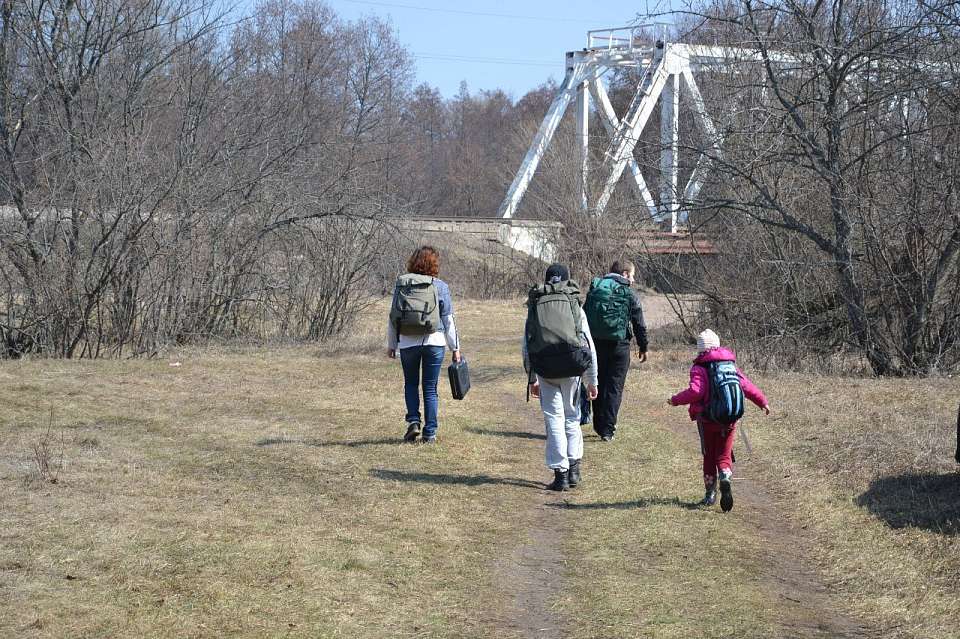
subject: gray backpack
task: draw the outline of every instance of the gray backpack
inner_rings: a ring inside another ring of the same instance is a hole
[[[397,278],[390,314],[390,321],[396,327],[399,334],[408,335],[427,335],[442,330],[437,289],[433,277],[427,275],[405,274]]]
[[[582,337],[582,331],[579,287],[575,281],[570,280],[556,284],[544,284],[531,289],[528,298],[528,314],[525,328],[528,353],[532,370],[541,376],[549,379],[571,377],[578,377],[590,366],[592,359],[589,349]]]

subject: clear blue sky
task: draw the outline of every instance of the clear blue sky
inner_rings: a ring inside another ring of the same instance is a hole
[[[457,93],[461,81],[465,79],[472,94],[481,89],[502,88],[516,98],[552,77],[559,82],[563,75],[565,52],[585,47],[587,29],[606,28],[625,25],[633,21],[639,13],[661,11],[670,3],[666,0],[579,0],[325,0],[344,19],[353,20],[366,15],[375,15],[388,19],[398,33],[399,39],[415,56],[418,83],[424,82],[437,87],[446,98]]]

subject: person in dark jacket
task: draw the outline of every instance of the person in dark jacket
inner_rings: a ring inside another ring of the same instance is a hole
[[[629,313],[625,318],[625,338],[620,340],[607,340],[594,337],[597,352],[599,384],[597,398],[592,402],[593,416],[593,428],[603,441],[611,441],[615,434],[626,378],[631,362],[631,340],[636,339],[639,363],[646,362],[648,342],[639,295],[631,286],[635,280],[635,265],[630,261],[618,260],[611,266],[610,271],[601,280],[612,280],[617,285],[628,288],[630,295]]]

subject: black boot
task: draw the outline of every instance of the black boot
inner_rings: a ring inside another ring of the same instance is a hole
[[[704,498],[700,503],[700,505],[708,507],[713,506],[716,502],[717,483],[715,479],[705,486],[705,494]]]
[[[721,495],[720,500],[720,504],[722,512],[729,512],[733,507],[734,501],[732,492],[731,473],[728,471],[722,471],[719,475],[718,482]]]
[[[420,422],[416,421],[411,421],[407,423],[407,429],[405,434],[403,438],[405,442],[415,442],[417,438],[421,432],[421,426]]]
[[[580,460],[570,461],[570,465],[568,473],[568,482],[570,489],[575,487],[581,482],[580,465]]]
[[[556,469],[554,470],[555,476],[554,480],[547,488],[550,490],[561,492],[569,489],[568,471]]]

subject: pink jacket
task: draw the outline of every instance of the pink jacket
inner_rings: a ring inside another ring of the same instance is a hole
[[[690,378],[689,387],[671,398],[671,405],[689,405],[688,410],[691,420],[696,420],[699,415],[705,411],[709,398],[709,391],[710,387],[708,373],[704,365],[716,361],[736,361],[736,356],[733,351],[724,347],[710,349],[699,354],[690,370]],[[767,405],[767,399],[759,388],[738,368],[737,371],[745,397],[761,408]]]

